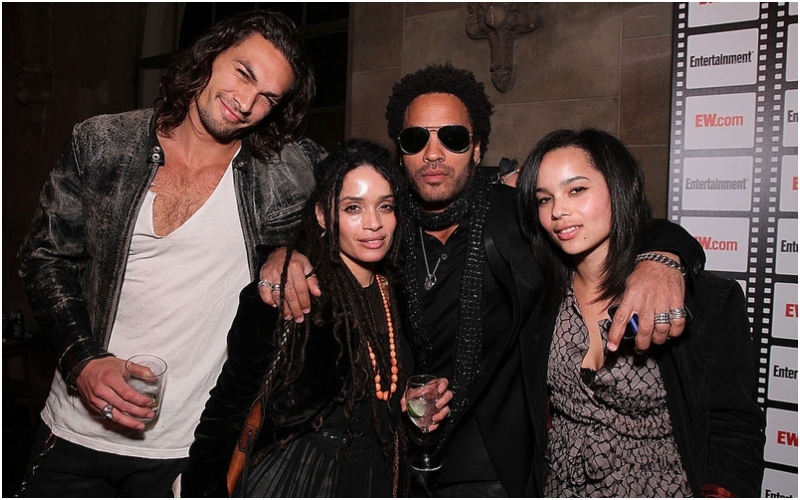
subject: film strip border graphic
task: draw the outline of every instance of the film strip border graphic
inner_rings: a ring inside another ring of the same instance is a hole
[[[797,81],[786,80],[789,25],[798,23],[796,9],[791,16],[788,3],[758,3],[758,18],[745,21],[689,26],[689,3],[676,3],[674,9],[672,111],[668,208],[670,221],[684,223],[687,217],[728,218],[731,224],[746,227],[749,233],[746,271],[740,272],[710,270],[722,276],[739,281],[745,290],[759,376],[758,385],[759,402],[768,414],[775,411],[783,412],[795,422],[795,448],[798,404],[769,398],[771,356],[778,352],[792,356],[797,369],[797,339],[772,336],[776,287],[794,285],[794,314],[797,315],[797,274],[779,274],[776,269],[776,250],[781,244],[778,238],[780,224],[793,223],[797,228],[797,211],[781,212],[779,202],[781,192],[782,162],[785,156],[797,156],[797,147],[783,147],[784,117],[787,110],[786,93],[791,90],[797,91]],[[689,40],[690,36],[757,29],[758,39],[756,82],[751,84],[687,87]],[[684,181],[687,159],[705,159],[723,157],[752,157],[752,203],[749,210],[687,209],[684,204]],[[755,94],[755,122],[752,147],[703,149],[687,145],[686,128],[691,118],[687,111],[687,99],[700,96],[718,96],[722,98]],[[767,453],[766,496],[771,496],[767,481],[769,469],[794,475],[794,494],[797,494],[797,460],[795,456],[794,466],[773,462]]]

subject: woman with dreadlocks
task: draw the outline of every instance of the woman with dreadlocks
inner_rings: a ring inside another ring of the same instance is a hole
[[[326,286],[305,322],[287,321],[260,299],[258,287],[264,286],[281,295],[282,285],[255,281],[241,292],[239,310],[228,335],[229,355],[197,427],[189,465],[182,478],[182,496],[226,496],[230,494],[276,497],[389,497],[404,493],[403,454],[406,439],[401,424],[401,399],[406,378],[413,370],[413,344],[402,335],[399,309],[394,298],[402,287],[399,274],[401,226],[396,210],[403,178],[386,149],[366,141],[352,140],[338,147],[316,169],[316,186],[306,206],[299,229],[288,246],[290,251],[299,250],[316,263],[315,273]],[[453,397],[444,380],[440,385],[440,409],[433,421],[439,422],[449,414],[446,404]],[[233,468],[242,451],[245,456],[240,480]]]

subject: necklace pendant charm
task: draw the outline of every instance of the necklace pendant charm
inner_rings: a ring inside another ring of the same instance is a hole
[[[436,283],[437,279],[435,275],[433,274],[428,274],[428,275],[425,280],[424,285],[425,290],[427,291],[431,290]]]

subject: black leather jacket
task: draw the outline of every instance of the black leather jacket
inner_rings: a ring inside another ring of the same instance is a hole
[[[122,285],[133,228],[147,189],[165,158],[154,130],[153,110],[137,110],[119,114],[97,116],[75,126],[71,137],[46,182],[29,232],[19,252],[20,270],[34,314],[43,332],[50,337],[58,358],[58,367],[67,381],[73,383],[85,363],[94,358],[105,356]],[[251,274],[255,279],[259,264],[255,245],[281,246],[299,221],[301,210],[314,184],[313,168],[325,152],[310,139],[288,144],[268,162],[253,158],[247,139],[233,162],[235,188]]]

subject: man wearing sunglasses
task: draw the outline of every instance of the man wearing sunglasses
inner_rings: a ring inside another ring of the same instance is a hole
[[[515,190],[495,183],[477,167],[488,148],[492,107],[484,88],[471,72],[444,65],[432,65],[405,76],[394,87],[386,109],[389,136],[394,140],[412,188],[401,203],[407,216],[405,273],[408,283],[409,323],[425,350],[420,369],[452,380],[451,416],[436,437],[436,453],[444,466],[428,478],[434,496],[476,497],[523,496],[537,494],[531,487],[533,430],[523,385],[523,370],[519,340],[522,335],[537,335],[539,302],[545,286],[529,245],[522,235],[516,220]],[[672,303],[683,305],[683,280],[677,271],[653,262],[639,267],[623,302],[630,312],[669,310]],[[650,238],[650,249],[673,249],[672,240],[681,240],[678,253],[691,263],[703,261],[702,250],[695,240],[678,226],[667,224],[657,231],[660,241]],[[672,323],[672,329],[645,325],[636,347],[645,350],[651,342],[662,343],[681,332],[683,324]],[[286,290],[287,313],[302,321],[300,311],[307,308],[308,287]],[[275,255],[262,270],[261,277],[277,281],[284,257]],[[311,264],[293,256],[295,284],[304,283]],[[265,301],[273,305],[278,294],[261,291]],[[609,338],[621,341],[625,321]],[[312,278],[311,293],[319,293]]]

